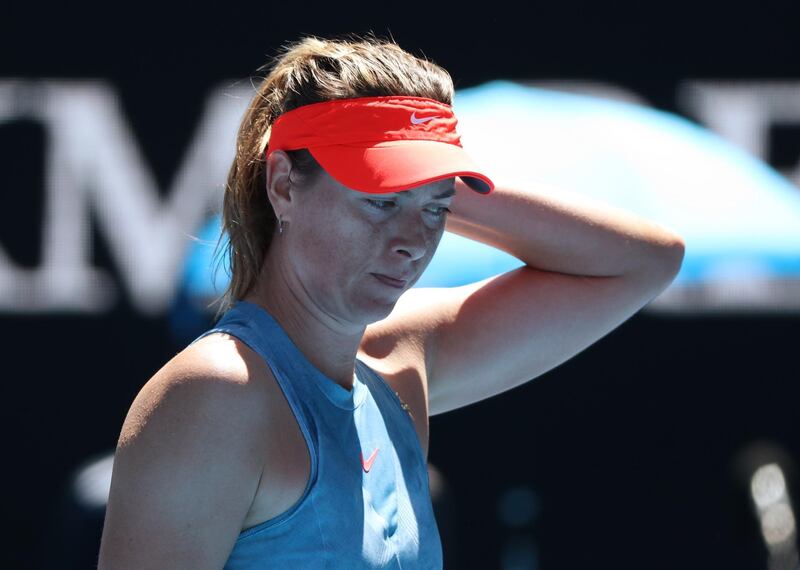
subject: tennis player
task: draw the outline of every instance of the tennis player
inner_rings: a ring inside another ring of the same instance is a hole
[[[454,84],[444,68],[406,52],[393,41],[352,35],[338,40],[307,36],[282,47],[244,115],[224,195],[223,214],[232,279],[215,316],[215,324],[150,377],[133,402],[119,436],[99,557],[100,570],[185,569],[442,569],[442,547],[430,498],[427,467],[429,417],[478,402],[523,384],[566,361],[623,323],[667,287],[681,266],[685,244],[674,232],[624,211],[551,192],[499,184],[462,148],[453,107]],[[455,288],[412,288],[427,267],[446,229],[508,252],[527,264],[507,273]]]

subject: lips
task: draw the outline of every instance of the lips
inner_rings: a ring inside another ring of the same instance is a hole
[[[383,274],[372,273],[376,276],[384,278],[389,282],[397,286],[404,286],[407,282],[407,278],[402,278],[394,277]]]

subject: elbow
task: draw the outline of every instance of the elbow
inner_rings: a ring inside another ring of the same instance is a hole
[[[666,288],[675,278],[681,269],[685,254],[685,243],[681,237],[674,233],[660,234],[659,240],[652,240],[647,243],[646,247],[638,257],[638,263],[628,272],[629,276],[660,290]]]
[[[652,277],[662,282],[666,286],[673,281],[681,269],[685,255],[685,245],[684,240],[679,236],[674,234],[669,239],[662,242],[651,257],[651,262],[647,270]]]
[[[685,255],[685,241],[680,237],[676,233],[667,248],[667,261],[665,262],[671,270],[674,276],[679,272],[682,266]]]

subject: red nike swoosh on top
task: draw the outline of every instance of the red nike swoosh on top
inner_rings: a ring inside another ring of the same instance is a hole
[[[362,466],[365,472],[369,472],[378,452],[379,448],[376,448],[371,455],[369,459],[365,462],[363,457],[363,453],[361,453],[361,458]]]

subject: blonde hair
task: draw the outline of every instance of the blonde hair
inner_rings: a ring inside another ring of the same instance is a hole
[[[424,58],[419,58],[401,49],[393,40],[382,39],[370,34],[363,36],[348,34],[337,39],[325,39],[314,36],[307,36],[282,46],[272,60],[257,70],[268,69],[243,118],[238,131],[235,157],[228,173],[222,209],[222,234],[217,244],[216,253],[225,233],[229,238],[224,251],[229,264],[231,277],[227,290],[214,303],[220,303],[214,318],[215,322],[240,299],[247,295],[258,279],[264,257],[271,243],[277,220],[266,193],[266,175],[264,155],[268,145],[271,125],[281,114],[301,106],[329,100],[371,96],[402,95],[425,97],[452,105],[454,90],[452,79],[446,70]],[[292,162],[292,172],[297,172],[304,181],[312,180],[322,169],[306,149],[286,151]]]

